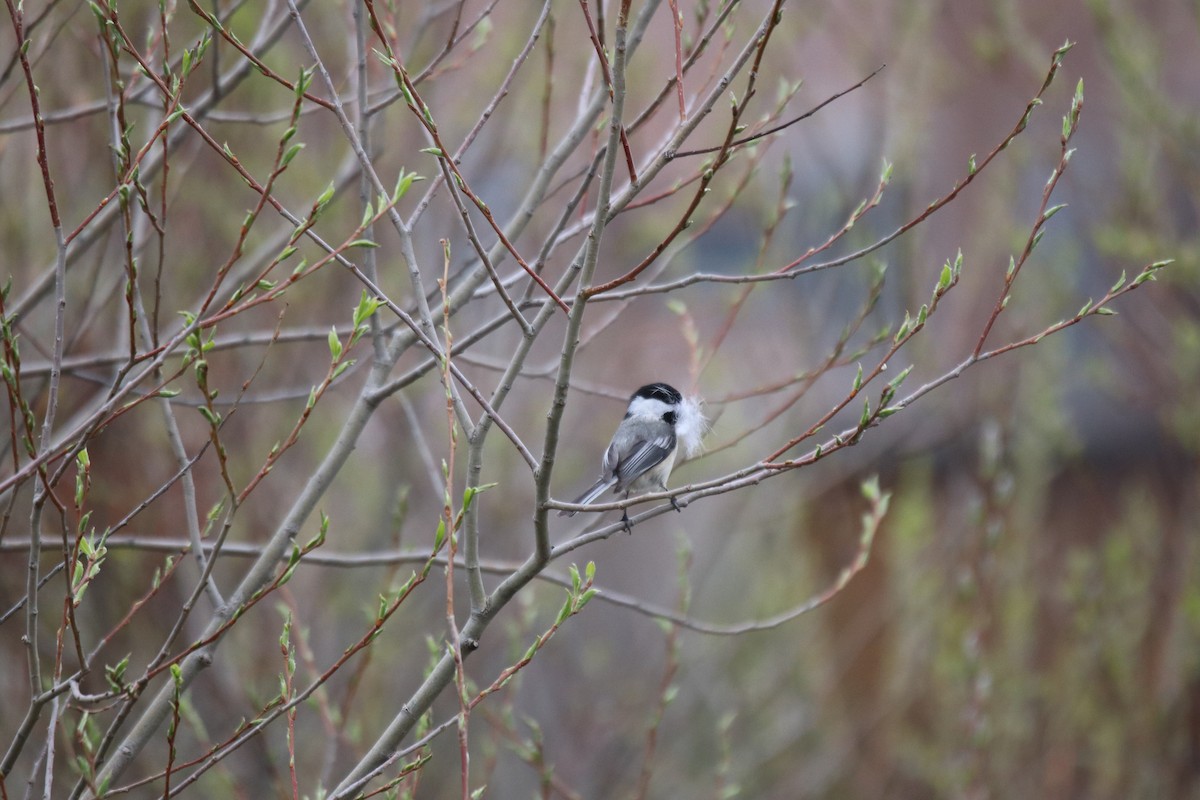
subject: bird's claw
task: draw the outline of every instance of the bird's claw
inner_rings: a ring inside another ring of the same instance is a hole
[[[671,504],[673,508],[676,512],[682,512],[682,507],[678,503],[675,496],[671,496],[669,499]]]

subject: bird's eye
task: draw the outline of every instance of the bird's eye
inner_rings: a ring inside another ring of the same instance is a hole
[[[664,422],[673,426],[676,422],[676,412],[672,411],[668,411],[663,414],[662,418]]]

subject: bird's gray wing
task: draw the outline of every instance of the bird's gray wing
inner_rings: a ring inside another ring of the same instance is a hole
[[[636,479],[663,461],[672,451],[675,445],[676,436],[672,429],[668,432],[642,443],[639,447],[614,466],[618,490],[623,491]],[[610,452],[606,452],[605,465],[608,469]]]

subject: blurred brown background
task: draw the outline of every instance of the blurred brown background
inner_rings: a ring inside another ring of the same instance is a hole
[[[737,625],[780,612],[827,588],[855,554],[863,510],[859,482],[876,473],[893,500],[866,569],[826,606],[769,630],[724,637],[676,627],[598,598],[560,631],[506,691],[485,704],[472,720],[473,779],[497,799],[537,794],[543,765],[552,768],[551,797],[928,798],[1200,798],[1200,568],[1197,452],[1200,444],[1200,2],[1181,0],[855,2],[789,5],[760,79],[764,114],[780,85],[804,81],[785,119],[886,66],[863,87],[767,142],[745,189],[703,235],[665,258],[664,276],[780,267],[826,239],[875,188],[884,157],[895,166],[885,197],[830,254],[841,255],[886,235],[945,193],[1016,124],[1064,39],[1076,43],[1028,129],[946,209],[867,260],[755,290],[721,348],[710,350],[737,290],[710,285],[640,299],[619,310],[597,303],[577,360],[554,496],[569,497],[589,481],[626,396],[638,384],[662,379],[704,394],[715,419],[712,454],[677,470],[674,485],[718,476],[759,458],[807,427],[848,390],[854,368],[835,369],[771,423],[744,437],[787,393],[744,394],[817,367],[861,304],[876,264],[888,266],[883,294],[864,330],[893,325],[926,300],[944,262],[963,251],[963,282],[892,371],[914,363],[909,389],[938,377],[969,353],[998,294],[1008,258],[1024,245],[1058,152],[1061,121],[1080,77],[1086,98],[1075,153],[1052,202],[1066,202],[1022,273],[990,346],[1035,334],[1154,260],[1175,258],[1159,280],[1118,301],[1116,318],[1091,318],[1038,344],[972,368],[827,461],[748,489],[707,500],[571,554],[567,561],[597,561],[597,586],[644,604],[678,609],[702,623]],[[428,548],[440,504],[420,448],[444,456],[444,397],[433,375],[384,407],[321,506],[333,521],[327,550],[347,553]],[[384,632],[360,676],[336,676],[330,687],[357,686],[348,724],[305,706],[300,715],[308,791],[379,731],[416,685],[444,630],[441,589],[432,587]],[[317,333],[272,349],[250,397],[295,396],[239,410],[228,432],[249,454],[230,468],[244,482],[288,429],[328,360],[324,332],[347,321],[360,287],[331,269],[288,296],[287,325]],[[191,140],[173,152],[172,251],[163,266],[162,320],[188,305],[229,250],[249,198],[213,153]],[[193,688],[189,753],[223,739],[277,691],[279,615],[260,607]],[[30,132],[3,126],[29,113],[19,70],[8,71],[0,117],[0,181],[5,188],[0,251],[20,299],[53,256]],[[317,665],[326,665],[357,635],[402,567],[302,567],[287,593]],[[92,443],[94,526],[112,525],[174,470],[157,417],[128,415]],[[461,167],[500,218],[515,206],[541,148],[535,125],[543,82],[532,78],[516,88]],[[500,3],[470,62],[451,64],[425,95],[449,134],[461,138],[497,79],[523,44],[525,3]],[[70,283],[70,355],[120,350],[121,234],[114,229],[87,246]],[[93,20],[51,4],[45,24],[60,44],[35,67],[46,108],[66,110],[104,99]],[[235,540],[261,542],[331,439],[361,377],[353,374],[324,404],[296,448],[241,510]],[[71,227],[112,187],[102,112],[50,125],[51,164]],[[486,469],[484,556],[506,562],[528,554],[531,490],[520,460],[498,440]],[[252,169],[265,171],[283,123],[262,124],[291,94],[255,77],[219,106],[208,127]],[[467,671],[483,687],[551,623],[562,589],[539,584],[505,612]],[[328,183],[347,148],[331,116],[313,111],[300,124],[306,151],[278,187],[301,210]],[[114,547],[83,621],[107,632],[143,590],[162,553]],[[258,797],[286,774],[283,736],[257,738],[199,785],[210,796]],[[620,217],[608,234],[598,281],[619,275],[659,240],[679,209],[667,203]],[[556,5],[554,102],[573,115],[590,50],[575,3]],[[410,114],[396,102],[375,131],[381,165],[434,173]],[[191,584],[181,580],[112,643],[112,660],[153,650]],[[633,108],[654,95],[674,67],[665,5],[630,80]],[[348,69],[349,8],[314,4],[304,14],[335,74]],[[7,734],[24,705],[23,655],[15,618],[3,628],[0,709]],[[443,196],[415,234],[420,256],[441,266],[439,238],[451,237],[457,268],[471,253]],[[506,411],[516,429],[538,444],[551,383],[531,376],[519,382]],[[459,777],[452,732],[439,739],[416,796],[452,797]],[[182,537],[177,486],[142,514],[126,534],[175,541]],[[211,380],[232,396],[264,357],[261,349],[214,353]],[[53,306],[45,297],[21,320],[28,369],[46,360]],[[461,363],[487,389],[516,339],[495,336]],[[22,596],[24,552],[0,549],[0,612]],[[64,417],[109,374],[94,363],[66,377]],[[289,78],[308,61],[296,37],[286,35],[267,61]],[[272,306],[220,329],[222,337],[271,329],[280,310]],[[197,471],[203,512],[222,495],[219,474],[208,456]],[[532,367],[554,366],[561,344],[561,325],[536,345]],[[385,230],[379,263],[386,285],[406,287]],[[437,13],[411,59],[427,58],[450,21]],[[6,539],[26,536],[28,494],[18,493]],[[695,141],[713,141],[728,119],[723,101]],[[634,151],[657,144],[670,116],[632,139]],[[134,3],[121,12],[150,30],[156,9]],[[736,163],[697,220],[729,198]],[[203,443],[208,431],[198,415],[184,424],[189,445]],[[350,189],[334,210],[355,223],[361,213]],[[191,41],[200,25],[181,11],[177,42]],[[749,30],[766,4],[751,3],[733,24]],[[216,575],[233,582],[245,564],[231,558]],[[708,361],[696,375],[690,324]],[[458,710],[449,695],[434,705],[437,721]],[[790,207],[762,246],[782,197]],[[259,19],[250,8],[236,21],[252,31]],[[375,73],[381,97],[391,78]]]

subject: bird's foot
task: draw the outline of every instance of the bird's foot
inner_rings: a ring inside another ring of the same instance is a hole
[[[622,519],[622,528],[627,534],[631,535],[632,531],[632,524],[628,516],[627,510],[623,510]]]
[[[676,512],[682,512],[682,507],[678,503],[675,496],[671,496],[669,499],[671,504],[673,508]]]

